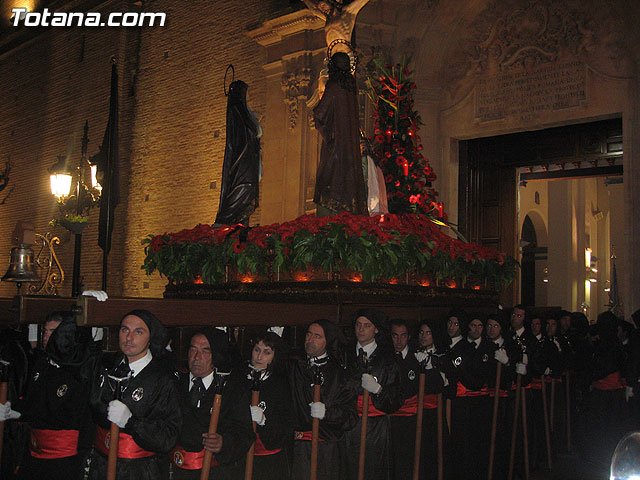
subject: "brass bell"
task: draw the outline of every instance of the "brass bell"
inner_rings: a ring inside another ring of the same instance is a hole
[[[13,247],[11,251],[10,264],[6,273],[1,280],[6,281],[16,282],[19,290],[22,283],[36,282],[41,281],[36,271],[33,258],[34,254],[32,249],[27,244],[20,244],[19,246]]]

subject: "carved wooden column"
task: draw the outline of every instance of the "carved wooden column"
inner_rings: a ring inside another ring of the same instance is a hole
[[[262,210],[261,224],[291,220],[305,213],[311,212],[315,207],[312,201],[315,182],[315,175],[318,156],[318,136],[310,121],[311,112],[305,104],[316,88],[317,79],[325,53],[323,22],[305,9],[267,21],[260,27],[249,32],[250,36],[266,49],[265,69],[267,86],[267,99],[264,123],[263,148]]]

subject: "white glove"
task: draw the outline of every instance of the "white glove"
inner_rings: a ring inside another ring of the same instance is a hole
[[[8,401],[4,404],[0,404],[0,421],[3,421],[19,419],[21,417],[21,413],[11,409],[11,403],[12,402]]]
[[[258,406],[252,406],[250,407],[251,411],[251,415],[252,419],[256,424],[260,426],[264,426],[266,421],[266,416],[265,418],[264,411]]]
[[[326,413],[326,408],[324,403],[320,402],[313,402],[309,404],[310,408],[310,413],[312,418],[316,418],[321,420],[325,417]]]
[[[270,332],[274,333],[280,337],[282,337],[284,329],[284,326],[272,326],[267,329],[268,332]]]
[[[423,363],[427,357],[429,353],[420,351],[414,354],[416,359],[419,363]]]
[[[517,364],[516,362],[516,367],[515,369],[516,373],[522,375],[526,375],[527,373],[527,365],[523,363],[518,362]]]
[[[625,400],[628,402],[630,398],[634,396],[633,389],[634,388],[630,386],[626,386],[625,389],[624,396],[625,394]]]
[[[440,372],[441,377],[443,380],[443,386],[445,387],[449,386],[449,382],[448,379],[444,373],[445,372]]]
[[[528,354],[524,353],[523,352],[522,358],[522,362],[524,365],[528,365]]]
[[[103,302],[107,300],[108,299],[108,295],[105,291],[97,290],[86,290],[82,292],[83,297],[84,296],[90,296],[95,297],[98,301]]]
[[[551,374],[551,371],[549,367],[547,367],[544,372],[543,375],[547,376]]]
[[[381,392],[382,387],[376,380],[372,375],[366,373],[362,375],[361,387],[374,394]]]
[[[128,407],[122,402],[118,400],[113,400],[108,404],[107,413],[107,418],[110,422],[114,423],[121,428],[125,428],[125,426],[129,420],[131,418],[132,414]]]
[[[509,358],[507,354],[505,349],[501,348],[497,350],[496,350],[494,354],[494,359],[501,363],[501,364],[505,365],[509,362]]]

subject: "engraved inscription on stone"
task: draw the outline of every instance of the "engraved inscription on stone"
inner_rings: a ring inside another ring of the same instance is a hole
[[[522,121],[527,121],[535,118],[540,114],[546,111],[550,111],[577,106],[582,101],[586,100],[586,72],[585,65],[578,61],[560,63],[549,63],[525,70],[512,70],[493,75],[479,77],[475,94],[475,117],[478,121],[483,122],[514,117]]]

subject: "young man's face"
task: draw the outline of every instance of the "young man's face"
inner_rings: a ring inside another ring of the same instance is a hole
[[[43,331],[42,346],[45,350],[51,336],[55,330],[60,324],[60,321],[50,320],[45,323],[43,327]]]
[[[531,330],[534,336],[540,335],[542,327],[542,323],[540,318],[533,318],[531,322]]]
[[[498,340],[501,336],[501,325],[497,321],[493,319],[489,319],[487,322],[487,338],[493,341]]]
[[[523,326],[525,317],[525,311],[519,308],[514,308],[514,309],[511,315],[511,325],[514,330],[518,330],[519,329]]]
[[[552,337],[556,335],[557,331],[557,327],[558,325],[556,320],[554,319],[548,319],[547,321],[546,328],[546,332],[547,336]]]
[[[406,346],[410,337],[406,325],[392,325],[391,330],[391,335],[395,352],[402,352]]]
[[[476,340],[481,337],[483,330],[483,326],[482,322],[478,319],[473,319],[469,324],[469,329],[468,338],[473,341]]]
[[[457,317],[450,317],[447,322],[447,330],[449,337],[453,338],[454,337],[459,336],[461,333],[459,321]]]
[[[128,358],[129,363],[133,362],[145,356],[148,350],[150,339],[150,332],[145,322],[139,317],[133,315],[129,315],[122,320],[119,333],[119,348]]]
[[[378,332],[378,330],[372,322],[364,316],[361,316],[356,319],[355,326],[355,334],[359,344],[362,346],[364,346],[370,343],[374,340],[375,336]]]

